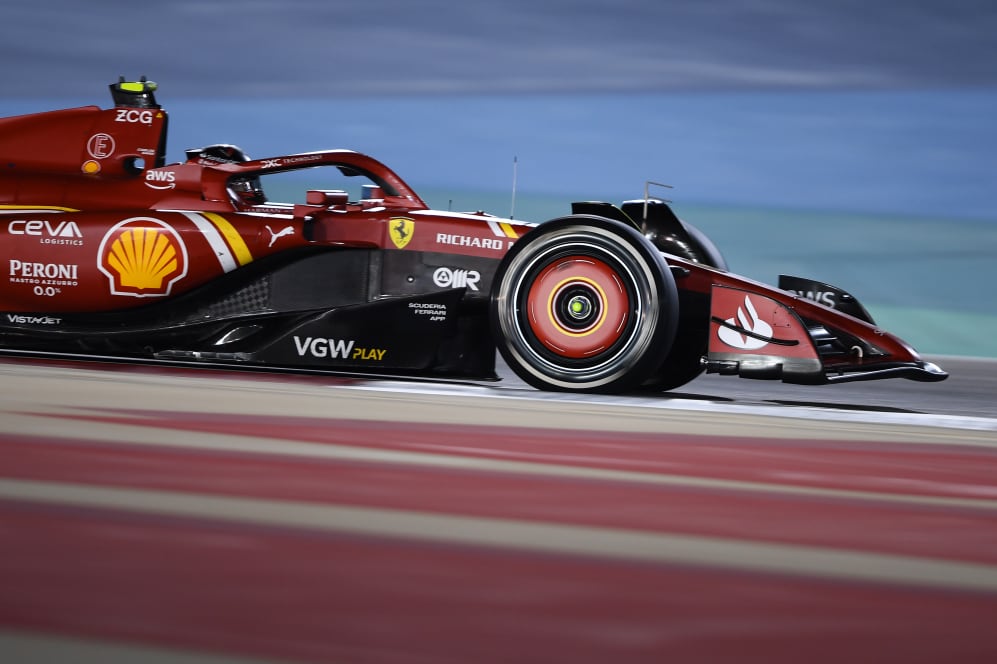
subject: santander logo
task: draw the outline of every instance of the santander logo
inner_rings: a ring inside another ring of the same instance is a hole
[[[761,319],[750,297],[746,295],[744,299],[744,307],[738,307],[736,317],[727,318],[725,322],[764,337],[771,338],[774,330],[769,323]],[[755,337],[742,334],[736,330],[721,326],[718,330],[718,336],[721,341],[731,347],[741,350],[757,350],[766,346],[770,342]]]

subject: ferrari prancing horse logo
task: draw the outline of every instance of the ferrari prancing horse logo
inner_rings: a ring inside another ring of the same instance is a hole
[[[414,232],[414,222],[412,219],[397,217],[389,219],[389,235],[392,241],[397,248],[402,249],[409,243]]]

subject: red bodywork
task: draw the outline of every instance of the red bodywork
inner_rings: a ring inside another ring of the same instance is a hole
[[[117,105],[105,110],[92,106],[0,119],[0,155],[4,168],[0,181],[0,260],[6,275],[0,286],[0,307],[11,324],[59,322],[53,315],[122,312],[190,293],[251,264],[284,253],[311,248],[374,250],[383,254],[384,272],[400,277],[423,259],[393,258],[411,254],[479,261],[441,274],[432,291],[463,285],[454,281],[476,274],[468,285],[487,294],[491,278],[505,253],[535,225],[482,214],[433,211],[399,176],[374,158],[348,150],[329,150],[257,160],[223,162],[195,154],[182,163],[165,164],[167,117],[145,84],[133,101],[112,85]],[[817,383],[837,372],[869,378],[897,375],[924,380],[941,380],[946,374],[921,360],[912,347],[874,325],[808,299],[670,253],[667,257],[678,291],[705,303],[710,316],[680,323],[679,336],[695,335],[696,343],[679,345],[680,352],[706,357],[707,371]],[[360,175],[371,181],[360,198],[351,199],[343,190],[305,187],[296,202],[279,202],[244,196],[237,187],[277,173],[301,172],[320,166],[333,167],[346,176]],[[385,286],[386,278],[365,296],[368,300],[418,292]],[[817,337],[826,327],[837,345],[833,353],[820,350]],[[304,286],[335,289],[335,283]]]
[[[147,169],[139,165],[161,163],[166,116],[163,110],[84,107],[0,120],[0,153],[9,170],[0,189],[0,213],[5,235],[0,254],[7,273],[0,295],[0,311],[37,313],[117,310],[145,304],[152,298],[181,294],[255,260],[297,247],[316,245],[442,252],[496,259],[530,227],[520,222],[497,221],[494,217],[429,211],[424,201],[392,170],[369,156],[347,150],[331,150],[237,163],[220,163],[200,158]],[[311,191],[303,203],[245,203],[229,187],[233,178],[323,166],[354,169],[382,185],[379,198],[351,202],[334,192]],[[157,278],[131,279],[143,286],[129,288],[117,283],[128,266],[115,256],[148,243],[173,267]],[[391,224],[407,226],[410,237],[392,240]]]

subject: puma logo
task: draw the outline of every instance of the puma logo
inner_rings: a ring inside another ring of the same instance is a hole
[[[288,226],[276,232],[268,225],[265,226],[271,236],[270,241],[268,247],[272,247],[279,237],[290,235],[293,235],[294,231],[293,226]]]

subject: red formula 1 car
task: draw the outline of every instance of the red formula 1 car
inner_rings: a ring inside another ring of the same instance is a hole
[[[82,107],[0,119],[0,215],[4,279],[0,284],[0,346],[8,352],[46,353],[263,368],[494,379],[496,346],[515,373],[540,389],[613,392],[638,388],[673,389],[704,371],[809,384],[892,377],[934,381],[947,376],[900,339],[878,328],[854,297],[827,284],[783,276],[777,289],[730,273],[721,254],[698,229],[678,219],[665,202],[647,198],[618,206],[594,202],[573,203],[571,214],[537,225],[484,214],[432,211],[400,177],[375,159],[353,151],[333,150],[249,160],[237,147],[221,144],[188,151],[184,163],[165,163],[168,115],[156,101],[151,81],[111,84],[114,108]]]

